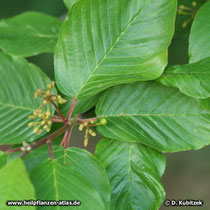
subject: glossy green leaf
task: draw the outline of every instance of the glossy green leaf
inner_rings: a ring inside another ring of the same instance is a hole
[[[79,1],[80,0],[63,0],[65,5],[66,5],[66,7],[70,10],[75,3]]]
[[[22,160],[23,160],[26,167],[29,172],[34,168],[40,164],[42,162],[47,159],[49,159],[48,145],[43,145],[43,146],[32,151],[23,157]],[[53,154],[54,158],[58,158],[62,156],[64,151],[62,147],[57,146],[54,145],[52,146],[53,150]]]
[[[34,208],[33,206],[29,206],[25,207],[21,206],[16,206],[12,207],[6,205],[6,201],[10,200],[35,200],[35,194],[34,189],[24,165],[21,159],[15,159],[15,160],[9,163],[2,168],[0,170],[0,178],[1,182],[0,187],[0,209],[5,210],[13,209],[18,210],[24,209],[33,210]]]
[[[198,101],[203,108],[210,109],[210,98],[205,98],[207,99],[199,99]]]
[[[20,143],[24,141],[28,142],[37,139],[39,136],[33,133],[33,129],[27,126],[31,120],[28,118],[36,108],[38,108],[42,101],[38,99],[34,100],[34,93],[37,89],[42,88],[46,88],[46,85],[51,82],[47,76],[36,66],[29,63],[24,59],[16,57],[12,57],[3,53],[0,53],[0,93],[0,114],[1,118],[0,125],[0,144],[16,144]],[[55,94],[57,92],[54,90]]]
[[[0,48],[9,53],[14,55],[21,56],[25,57],[35,55],[46,52],[54,52],[54,48],[56,44],[59,31],[62,22],[58,19],[48,15],[36,12],[27,12],[8,19],[4,19],[0,21]]]
[[[0,170],[7,162],[7,154],[5,152],[1,151],[0,152]]]
[[[106,126],[98,126],[98,130],[102,135],[106,137],[124,141],[135,141],[152,147],[160,151],[171,152],[198,149],[210,144],[210,110],[203,109],[195,99],[184,95],[174,88],[170,87],[166,87],[156,82],[141,82],[128,85],[123,85],[115,87],[105,92],[105,93],[100,99],[96,107],[96,112],[97,116],[106,118],[108,122]]]
[[[165,193],[162,185],[160,179],[165,169],[165,159],[163,155],[155,150],[149,148],[140,144],[134,143],[126,143],[114,140],[109,139],[105,139],[100,141],[96,148],[96,155],[102,163],[107,171],[111,186],[112,191],[111,198],[110,210],[126,210],[130,209],[141,210],[158,210],[165,198]]]
[[[179,88],[180,91],[185,94],[192,97],[202,99],[210,97],[210,57],[195,63],[184,65],[173,66],[168,68],[160,78],[158,78],[158,81],[167,86],[171,86]]]
[[[60,91],[69,96],[79,98],[91,96],[109,87],[114,85],[154,79],[160,76],[164,69],[167,63],[167,49],[171,40],[174,30],[174,24],[176,9],[176,0],[164,0],[160,1],[154,0],[149,1],[145,0],[135,0],[131,1],[123,0],[113,0],[109,1],[105,0],[81,0],[74,5],[66,19],[61,30],[55,52],[55,75],[57,84]]]
[[[110,194],[110,187],[107,175],[105,170],[97,159],[87,151],[76,148],[72,148],[67,150],[64,152],[59,150],[60,156],[53,160],[45,160],[40,164],[33,168],[30,173],[33,184],[34,182],[37,197],[41,198],[44,200],[81,200],[81,207],[78,209],[91,210],[96,209],[105,210],[109,210]],[[45,207],[45,209],[51,209],[51,207]],[[61,209],[67,209],[70,207],[64,207]]]
[[[209,1],[203,5],[199,10],[195,17],[191,30],[191,32],[189,42],[189,52],[190,62],[192,63],[201,60],[205,58],[210,57],[210,37],[209,33],[210,23],[210,1]]]
[[[72,118],[75,114],[80,114],[84,113],[89,110],[94,106],[95,106],[98,101],[99,98],[101,94],[96,94],[98,95],[95,95],[85,99],[78,99],[76,102],[76,104],[72,114]],[[67,99],[67,103],[64,104],[60,106],[60,108],[62,112],[65,116],[67,116],[69,109],[73,101],[73,98],[71,97],[67,97],[69,98],[65,98]]]

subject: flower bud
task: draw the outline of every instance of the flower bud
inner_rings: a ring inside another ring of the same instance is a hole
[[[106,125],[107,124],[107,120],[105,118],[101,118],[100,121],[101,126],[102,125]]]
[[[87,147],[88,143],[88,139],[87,137],[84,141],[84,147]]]
[[[79,131],[82,131],[84,127],[83,123],[82,125],[81,123],[79,126]]]
[[[27,126],[31,127],[35,124],[31,122],[27,124],[29,125]]]
[[[51,114],[49,110],[46,112],[46,116],[50,116],[50,114]]]
[[[42,125],[46,124],[45,123],[44,119],[43,122],[42,120],[40,124]]]
[[[47,100],[43,100],[42,104],[43,102],[43,105],[46,105],[48,103]]]
[[[37,126],[35,129],[34,127],[33,133],[37,133],[39,128]]]
[[[49,127],[46,125],[44,125],[43,129],[44,128],[46,131]]]
[[[83,125],[86,126],[88,125],[88,122],[84,122]]]
[[[197,5],[197,4],[194,0],[192,3],[193,8],[194,7],[198,6]]]
[[[47,96],[50,96],[51,94],[50,90],[49,92],[48,90],[46,93]]]
[[[47,123],[49,125],[53,124],[52,123],[52,121],[48,120]]]
[[[52,88],[51,84],[48,84],[47,87],[49,89],[51,89]]]

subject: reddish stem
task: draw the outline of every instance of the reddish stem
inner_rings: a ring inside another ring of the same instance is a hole
[[[82,119],[78,119],[78,122],[87,122],[94,121],[98,119],[98,117],[92,117],[94,118]]]
[[[54,159],[52,148],[52,141],[50,140],[47,141],[48,145],[48,152],[51,159]]]
[[[66,140],[67,136],[68,137],[69,130],[70,129],[66,130],[63,138],[60,144],[58,145],[61,146],[62,146]]]
[[[68,113],[67,117],[67,121],[69,124],[71,117],[72,113],[74,109],[77,99],[75,98],[74,98]]]
[[[38,141],[34,142],[30,144],[31,150],[33,150],[45,144],[50,140],[52,141],[52,140],[56,138],[60,135],[67,129],[69,128],[69,125],[64,125],[64,126],[60,128],[54,132],[50,135]],[[25,151],[22,153],[21,153],[19,157],[21,158],[22,157],[29,152]]]
[[[61,117],[64,123],[67,124],[67,122],[61,111],[55,103],[50,99],[48,99],[53,105]]]
[[[58,118],[60,119],[60,117],[56,115],[53,115],[53,118],[59,119]]]
[[[20,151],[22,150],[19,148],[13,148],[15,149],[7,150],[6,153],[8,154]]]
[[[59,118],[51,118],[50,121],[55,122],[63,122],[63,119]]]
[[[69,145],[69,142],[71,135],[73,127],[72,127],[68,133],[68,135],[64,144],[64,149],[67,149]]]

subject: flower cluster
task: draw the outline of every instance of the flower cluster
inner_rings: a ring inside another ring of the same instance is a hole
[[[23,145],[20,149],[21,151],[26,152],[30,152],[31,151],[31,147],[28,143],[24,142],[23,141]]]
[[[45,129],[48,133],[50,131],[50,127],[52,123],[53,122],[49,119],[52,114],[50,110],[50,103],[54,104],[57,103],[62,104],[66,103],[66,100],[64,99],[59,95],[52,95],[52,89],[54,85],[55,87],[55,83],[53,80],[52,83],[47,85],[47,90],[43,89],[38,89],[34,94],[34,98],[36,99],[39,97],[41,97],[42,102],[38,109],[36,109],[33,113],[33,115],[29,116],[29,119],[33,119],[35,120],[39,119],[42,121],[32,122],[31,122],[27,125],[30,127],[34,127],[34,128],[33,132],[36,133],[41,134]]]
[[[185,21],[182,23],[182,27],[184,28],[188,27],[187,26],[193,19],[194,18],[197,11],[197,4],[194,0],[192,3],[192,6],[193,8],[188,7],[184,5],[180,5],[178,8],[177,13],[180,15],[186,15],[191,17],[189,18]]]
[[[95,124],[95,120],[91,120],[90,122],[84,122],[79,125],[79,130],[82,131],[84,127],[85,128],[86,128],[85,134],[84,137],[84,146],[85,148],[88,144],[89,137],[89,133],[91,136],[96,136],[96,134],[90,127],[101,125],[105,125],[107,124],[107,120],[105,118],[101,118],[103,119],[100,119],[100,122]]]

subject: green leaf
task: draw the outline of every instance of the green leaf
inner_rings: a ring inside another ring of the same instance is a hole
[[[0,125],[0,144],[16,144],[21,143],[24,141],[28,142],[37,139],[38,135],[33,133],[33,129],[27,126],[31,120],[27,118],[41,104],[41,99],[34,99],[34,93],[37,89],[44,88],[51,82],[49,78],[36,66],[27,62],[24,58],[13,57],[0,52],[0,90],[1,88],[0,97],[0,114],[1,118]],[[53,91],[56,93],[56,90]]]
[[[95,95],[85,99],[78,99],[76,102],[76,104],[72,114],[72,118],[75,114],[80,114],[84,113],[89,110],[94,106],[95,106],[98,101],[98,100],[101,95],[102,94],[99,94]],[[71,97],[68,97],[64,99],[67,99],[67,102],[65,104],[61,105],[60,104],[60,108],[63,114],[67,116],[69,109],[73,101],[73,98]]]
[[[107,171],[111,186],[112,190],[111,201],[111,210],[125,210],[132,209],[145,210],[158,209],[164,200],[165,194],[163,187],[160,181],[160,177],[161,177],[165,169],[165,159],[163,155],[155,150],[149,148],[140,144],[134,143],[125,143],[109,139],[105,139],[100,141],[96,148],[96,155],[102,163]]]
[[[189,42],[189,51],[190,63],[192,63],[201,60],[205,58],[210,57],[210,38],[209,34],[210,22],[210,1],[209,1],[203,5],[199,10],[196,15],[192,26],[191,31]]]
[[[7,162],[7,154],[2,151],[0,151],[0,170]]]
[[[58,19],[48,15],[36,12],[27,12],[8,19],[4,19],[0,21],[0,48],[9,53],[14,55],[21,56],[25,57],[35,55],[46,52],[54,52],[54,48],[56,44],[59,31],[62,22]]]
[[[35,194],[33,186],[30,180],[24,165],[21,159],[15,159],[15,160],[11,162],[6,165],[1,169],[0,170],[0,178],[1,182],[0,193],[0,209],[8,210],[9,209],[13,209],[17,210],[22,209],[24,208],[20,206],[13,207],[9,206],[6,206],[6,201],[9,200],[34,200],[35,198]],[[32,206],[27,206],[26,209],[32,210],[35,208]]]
[[[80,0],[63,0],[64,2],[64,3],[68,9],[69,11],[75,3],[79,1]]]
[[[97,116],[106,118],[108,122],[106,126],[98,126],[97,130],[104,136],[110,138],[125,141],[133,141],[145,144],[160,151],[171,152],[198,149],[210,144],[210,110],[203,109],[195,99],[184,95],[174,88],[164,86],[155,82],[141,82],[128,85],[123,85],[115,87],[105,92],[105,93],[100,99],[96,107],[96,112]]]
[[[174,30],[174,24],[176,9],[176,0],[164,0],[160,1],[154,0],[149,1],[145,0],[135,0],[131,1],[123,0],[112,0],[108,2],[107,0],[80,0],[72,8],[63,25],[61,30],[55,52],[55,75],[57,84],[60,91],[69,96],[78,98],[89,97],[109,87],[119,84],[155,79],[161,75],[167,63],[167,49],[171,40]]]
[[[205,98],[207,99],[199,99],[198,101],[203,108],[210,109],[210,98]]]
[[[173,66],[168,68],[160,78],[158,78],[158,81],[167,86],[171,86],[179,88],[180,91],[185,94],[192,97],[202,99],[210,97],[210,87],[209,83],[210,79],[210,57],[195,63],[184,65]]]
[[[33,168],[30,173],[33,184],[34,182],[37,197],[41,198],[44,200],[81,200],[81,209],[90,210],[96,209],[105,210],[109,210],[110,194],[110,187],[107,175],[105,170],[102,166],[100,162],[92,155],[88,152],[84,150],[76,148],[67,149],[65,152],[60,152],[60,156],[53,160],[45,160],[40,164]],[[51,207],[46,207],[46,209],[51,209]],[[68,209],[69,207],[63,208]]]
[[[49,158],[48,145],[43,145],[43,146],[32,151],[28,154],[23,157],[22,160],[23,160],[28,172],[29,172],[34,168],[40,164],[40,163]],[[58,146],[53,145],[52,147],[53,149],[53,155],[55,158],[59,158],[59,157],[63,156],[64,152],[63,148]]]

